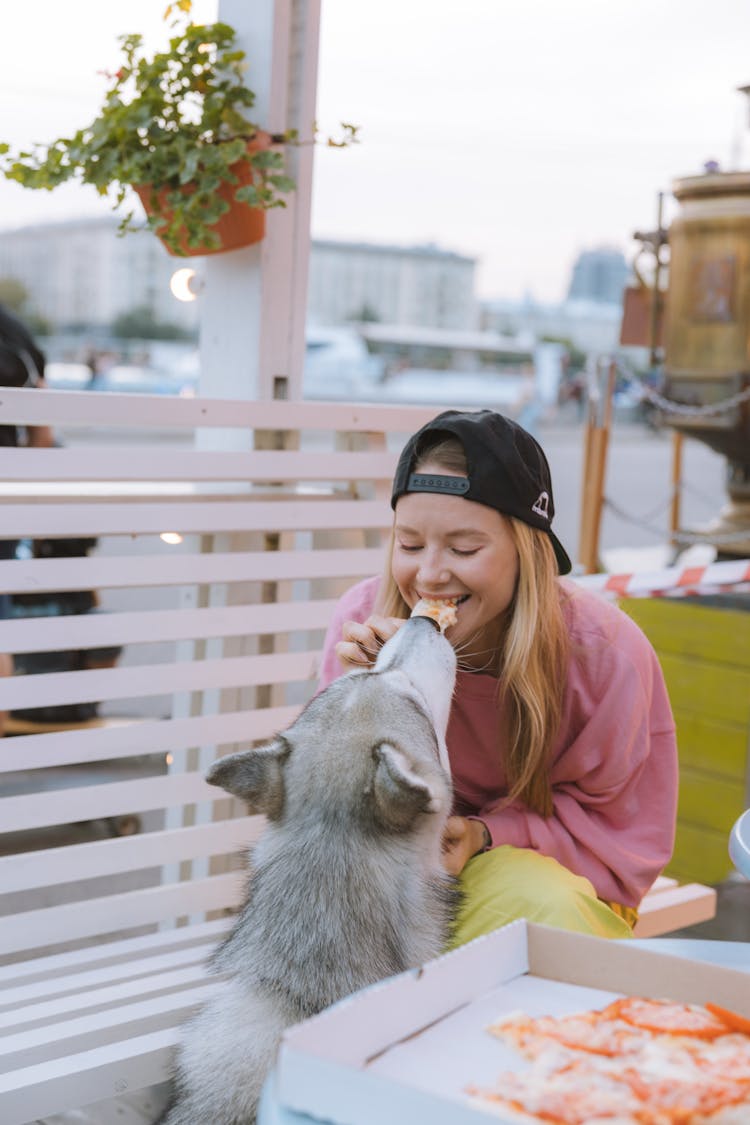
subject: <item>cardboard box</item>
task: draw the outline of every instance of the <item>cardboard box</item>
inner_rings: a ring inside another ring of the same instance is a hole
[[[624,994],[702,1003],[710,1000],[750,1017],[750,990],[746,973],[631,947],[628,942],[609,941],[519,921],[418,968],[360,992],[291,1029],[284,1035],[273,1080],[276,1102],[284,1108],[341,1125],[483,1125],[508,1119],[472,1104],[464,1092],[466,1085],[492,1085],[501,1071],[518,1069],[524,1062],[485,1031],[486,1026],[502,1014],[519,1009],[531,1014],[562,1014],[599,1007]]]

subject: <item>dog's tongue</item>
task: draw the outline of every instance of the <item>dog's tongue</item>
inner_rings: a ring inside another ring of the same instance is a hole
[[[422,616],[430,618],[437,623],[443,634],[447,628],[457,624],[457,614],[455,600],[442,600],[422,598],[416,604],[412,610],[411,617]]]

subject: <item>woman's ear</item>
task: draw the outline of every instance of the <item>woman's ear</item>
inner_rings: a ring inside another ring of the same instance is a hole
[[[214,762],[206,775],[207,781],[246,801],[250,813],[263,813],[271,819],[278,819],[283,811],[285,792],[283,769],[285,761],[291,751],[291,746],[284,737],[279,735],[270,742],[259,747],[229,755]]]

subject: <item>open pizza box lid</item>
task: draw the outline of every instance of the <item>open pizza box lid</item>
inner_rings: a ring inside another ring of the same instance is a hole
[[[415,969],[359,992],[285,1032],[272,1082],[279,1106],[339,1125],[474,1125],[511,1119],[471,1102],[464,1089],[471,1084],[493,1088],[501,1071],[520,1069],[524,1064],[518,1055],[487,1033],[486,1026],[511,1011],[558,1015],[601,1007],[624,994],[705,1004],[708,1000],[750,1017],[750,985],[744,972],[632,947],[629,942],[583,936],[520,920]]]

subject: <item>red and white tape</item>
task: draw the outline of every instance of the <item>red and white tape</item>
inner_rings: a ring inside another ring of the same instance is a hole
[[[645,571],[626,574],[611,574],[605,573],[579,576],[573,579],[578,585],[596,592],[615,597],[632,597],[650,595],[682,595],[707,592],[730,587],[738,587],[750,583],[750,559],[717,562],[703,566],[689,566],[665,568],[657,571]]]

